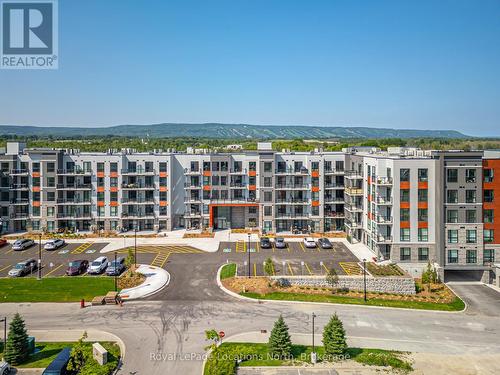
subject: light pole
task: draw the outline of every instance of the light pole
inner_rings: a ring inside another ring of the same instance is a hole
[[[137,267],[137,226],[135,226],[134,229],[134,263],[136,269]]]
[[[4,324],[4,330],[3,347],[3,352],[5,356],[6,347],[7,335],[7,317],[2,318],[4,319],[0,319],[0,322],[3,322]]]
[[[363,259],[363,272],[364,290],[364,301],[367,302],[367,298],[366,281],[366,259]]]
[[[41,254],[41,243],[42,233],[39,233],[39,239],[38,256],[38,275],[37,279],[40,280],[41,280],[42,276],[41,271],[42,266],[41,261],[42,263]]]
[[[115,250],[114,255],[114,283],[115,293],[117,290],[117,273],[118,275],[117,268],[117,254]]]
[[[250,257],[251,259],[250,250],[250,239],[251,235],[252,234],[248,233],[248,278],[252,277],[251,276],[251,268]]]
[[[316,354],[315,351],[315,336],[314,338],[315,330],[315,321],[316,315],[313,311],[312,316],[312,346],[311,359],[311,363],[315,364],[317,360]]]

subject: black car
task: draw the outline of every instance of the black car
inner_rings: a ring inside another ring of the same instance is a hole
[[[260,247],[264,249],[268,249],[272,247],[270,240],[268,237],[262,237],[260,240]]]
[[[76,260],[70,262],[68,267],[66,271],[66,275],[70,276],[74,276],[83,274],[87,271],[88,265],[89,265],[88,260]]]
[[[329,240],[328,238],[320,238],[319,240],[318,238],[318,243],[322,249],[331,249],[333,248],[332,244]]]
[[[71,348],[66,346],[57,356],[47,367],[43,372],[42,375],[64,375],[73,374],[72,371],[67,370],[67,366],[70,358]]]

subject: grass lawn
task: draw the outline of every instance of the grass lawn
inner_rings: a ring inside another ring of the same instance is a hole
[[[45,368],[51,363],[63,348],[67,347],[71,347],[76,343],[72,342],[40,342],[36,344],[36,353],[30,356],[26,362],[15,367],[22,368]],[[99,366],[92,358],[92,343],[85,343],[85,352],[87,361],[81,373],[86,374],[100,374],[104,375],[111,374],[113,370],[117,367],[120,354],[120,349],[115,343],[107,342],[102,342],[101,344],[108,352],[108,363],[104,366]]]
[[[244,293],[242,291],[241,295],[247,297],[257,299],[292,301],[320,302],[346,304],[350,304],[374,306],[391,307],[430,310],[453,311],[460,311],[465,308],[465,304],[460,298],[456,297],[452,303],[436,303],[420,301],[389,300],[377,299],[370,299],[365,303],[363,298],[349,297],[350,296],[332,295],[311,294],[301,293],[273,292],[265,294],[252,293],[248,292]]]
[[[267,344],[243,343],[224,343],[215,350],[210,356],[206,364],[204,371],[204,375],[232,375],[236,373],[236,363],[233,359],[240,359],[243,361],[238,366],[281,366],[300,365],[304,363],[310,363],[310,355],[313,347],[301,345],[292,345],[292,358],[284,360],[275,358],[269,355]],[[402,357],[405,353],[378,349],[349,348],[346,354],[346,358],[365,365],[371,365],[387,367],[404,372],[408,372],[412,370],[411,364]],[[316,347],[316,351],[319,363],[325,357],[323,347]]]
[[[230,263],[225,265],[224,265],[221,271],[220,277],[221,279],[225,279],[230,278],[235,276],[236,272],[236,264],[234,263]]]
[[[35,278],[8,278],[0,279],[0,303],[5,302],[71,302],[78,301],[83,298],[88,301],[96,296],[105,294],[110,291],[114,290],[114,281],[112,277],[52,277],[39,280]]]

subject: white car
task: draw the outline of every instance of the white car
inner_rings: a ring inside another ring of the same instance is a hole
[[[0,362],[0,375],[6,375],[11,374],[13,369],[12,368],[7,362],[1,361]]]
[[[31,239],[18,239],[20,240],[16,240],[13,245],[12,248],[14,251],[21,251],[34,245],[35,244],[33,240]]]
[[[316,244],[315,240],[311,237],[305,237],[303,241],[305,247],[308,248],[316,248]]]
[[[44,248],[46,250],[54,250],[59,248],[65,245],[65,241],[62,239],[57,239],[53,240],[50,240],[45,243]]]
[[[103,256],[101,256],[94,260],[90,265],[87,271],[90,274],[100,274],[104,272],[108,265],[108,261],[107,257]]]

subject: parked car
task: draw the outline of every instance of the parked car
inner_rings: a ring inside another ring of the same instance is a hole
[[[0,247],[8,244],[7,240],[2,238],[0,240]]]
[[[71,374],[74,372],[68,372],[67,367],[70,357],[71,347],[65,347],[57,356],[46,368],[41,375],[62,375]]]
[[[101,256],[94,260],[90,265],[88,269],[88,273],[91,274],[100,274],[105,271],[108,265],[108,261],[107,257],[103,256]]]
[[[66,271],[66,275],[70,276],[74,276],[83,274],[87,271],[89,264],[88,260],[77,260],[70,262]]]
[[[284,238],[282,237],[278,237],[276,238],[275,239],[275,247],[279,249],[282,249],[287,247],[287,245]]]
[[[270,240],[268,237],[261,237],[260,242],[260,247],[264,249],[268,249],[272,247]]]
[[[65,245],[66,244],[64,240],[62,239],[57,239],[53,240],[50,240],[45,243],[44,248],[46,250],[55,250]]]
[[[110,262],[106,270],[106,275],[111,276],[120,275],[125,269],[125,258],[123,257],[118,257],[117,259]]]
[[[311,237],[305,237],[303,241],[305,247],[308,248],[316,248],[316,244],[315,240]]]
[[[21,277],[32,272],[37,269],[37,261],[34,259],[30,259],[23,262],[19,262],[8,272],[8,276],[13,277]]]
[[[319,240],[318,238],[318,243],[322,249],[332,249],[333,247],[332,243],[330,242],[328,238],[320,238]]]
[[[30,247],[34,245],[36,243],[31,239],[18,239],[20,240],[16,240],[13,245],[12,248],[14,251],[20,251]]]
[[[10,374],[12,369],[10,365],[6,362],[2,361],[0,361],[0,375],[6,375]]]

